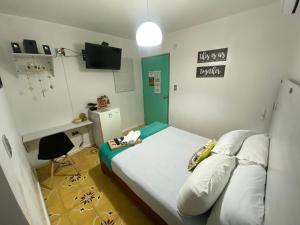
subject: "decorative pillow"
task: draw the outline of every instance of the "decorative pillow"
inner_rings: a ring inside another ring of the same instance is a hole
[[[269,143],[270,141],[269,137],[265,134],[258,134],[249,137],[245,140],[242,146],[240,151],[237,155],[237,157],[241,163],[242,164],[247,163],[247,161],[250,163],[255,163],[263,166],[266,168],[268,164]]]
[[[240,149],[245,139],[250,136],[254,134],[254,132],[249,130],[233,130],[235,131],[231,131],[223,135],[218,141],[216,145],[213,150],[214,153],[223,154],[232,156],[236,154]]]
[[[180,214],[189,216],[202,214],[209,210],[214,203],[217,199],[225,187],[236,164],[236,158],[228,156],[221,154],[214,154],[206,159],[197,166],[193,172],[187,179],[181,188],[179,194],[177,203],[177,207]]]
[[[260,225],[263,223],[264,213],[264,199],[265,193],[266,173],[265,169],[258,165],[239,165],[234,171],[232,176],[226,188],[219,199],[213,207],[207,222],[207,225]]]
[[[201,147],[198,151],[194,153],[192,157],[189,161],[188,168],[189,171],[193,170],[200,162],[209,156],[216,143],[216,141],[214,138],[213,140],[209,140],[208,143]]]

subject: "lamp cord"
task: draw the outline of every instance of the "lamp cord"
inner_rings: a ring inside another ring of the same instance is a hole
[[[149,0],[147,0],[147,20],[151,19],[150,18],[149,13]]]
[[[67,88],[67,91],[69,99],[72,112],[72,116],[75,117],[74,108],[73,102],[71,97],[71,93],[69,85],[69,80],[68,82],[67,74],[65,66],[62,55],[60,58],[61,58],[62,65],[64,73],[64,76]]]

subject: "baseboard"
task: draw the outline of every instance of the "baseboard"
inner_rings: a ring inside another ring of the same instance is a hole
[[[35,186],[36,184],[37,190],[37,197],[39,198],[40,204],[41,205],[44,217],[44,222],[46,222],[42,225],[51,225],[50,219],[49,218],[47,209],[45,203],[41,188],[40,184],[38,180],[37,173],[35,169],[36,168],[32,168],[33,178]]]
[[[45,225],[51,225],[50,219],[49,218],[47,209],[45,203],[41,188],[39,181],[37,186],[38,188],[38,193],[42,207],[43,213],[44,211],[45,219]]]

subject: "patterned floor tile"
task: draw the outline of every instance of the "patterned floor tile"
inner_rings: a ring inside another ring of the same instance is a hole
[[[72,210],[68,213],[70,220],[71,221],[73,225],[100,225],[97,221],[98,216],[97,215],[93,209],[94,208],[91,208],[83,210],[74,209]]]
[[[80,172],[79,175],[73,167],[67,164],[57,169],[53,181],[53,186],[50,177],[50,166],[48,165],[37,170],[38,175],[47,208],[52,225],[142,225],[149,225],[153,224],[149,220],[133,203],[126,195],[120,187],[109,177],[102,173],[98,157],[97,149],[93,148],[86,148],[71,156]]]
[[[52,221],[51,220],[52,225],[73,225],[70,219],[68,213],[67,215],[66,213],[56,218]]]
[[[47,206],[48,214],[51,222],[56,220],[63,215],[66,211],[59,195],[56,189],[52,190],[44,189],[43,188],[44,200]]]

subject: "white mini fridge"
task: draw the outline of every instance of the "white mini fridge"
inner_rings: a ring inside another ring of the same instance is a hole
[[[91,120],[93,123],[92,127],[95,144],[98,146],[103,143],[107,142],[107,141],[116,137],[121,137],[122,135],[122,124],[121,120],[120,109],[118,108],[113,108],[111,109],[110,109],[94,111],[89,110],[88,114],[89,120]]]

